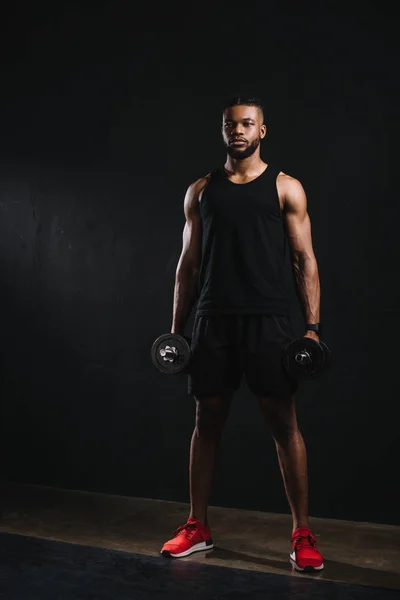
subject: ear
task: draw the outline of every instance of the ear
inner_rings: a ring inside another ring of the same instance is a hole
[[[260,129],[260,138],[262,139],[266,136],[267,130],[267,128],[265,124],[263,124]]]

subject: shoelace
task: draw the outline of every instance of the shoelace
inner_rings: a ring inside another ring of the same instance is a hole
[[[183,533],[187,539],[190,539],[193,535],[194,534],[197,527],[196,523],[186,523],[178,528],[174,533],[174,537],[175,537],[181,533]]]
[[[301,536],[303,535],[296,536],[295,541],[295,545],[296,549],[298,549],[310,546],[315,549],[316,543],[316,539],[310,534],[306,535],[308,536]]]

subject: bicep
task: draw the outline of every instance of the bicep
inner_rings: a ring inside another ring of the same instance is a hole
[[[187,192],[184,203],[185,221],[182,237],[182,250],[179,265],[189,266],[193,268],[198,268],[200,261],[200,255],[202,232],[202,224],[199,206],[199,193],[198,186],[191,186]]]
[[[186,221],[183,231],[182,240],[182,246],[181,261],[194,267],[199,265],[200,259],[201,233],[202,232],[201,221],[199,215],[191,215]]]
[[[307,200],[306,195],[302,186],[297,180],[293,180],[287,187],[285,202],[284,220],[287,235],[292,254],[294,257],[306,259],[314,258],[314,254],[312,240],[311,223],[307,208]]]

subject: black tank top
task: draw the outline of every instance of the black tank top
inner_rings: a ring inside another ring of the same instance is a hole
[[[222,168],[213,172],[201,198],[200,211],[203,226],[202,245],[202,255],[199,282],[199,294],[196,315],[222,314],[262,314],[289,315],[289,304],[286,296],[284,272],[287,248],[287,240],[282,219],[276,181],[279,170],[269,165],[261,175],[246,184],[236,184],[230,181]]]

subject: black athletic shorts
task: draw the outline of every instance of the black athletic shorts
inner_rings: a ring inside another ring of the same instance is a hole
[[[196,315],[194,322],[191,345],[192,355],[189,372],[188,392],[198,397],[208,397],[226,393],[231,393],[239,388],[243,374],[251,391],[258,396],[280,396],[294,394],[298,383],[287,375],[282,362],[282,346],[294,337],[290,318],[285,316],[253,315],[234,315],[200,316]]]

